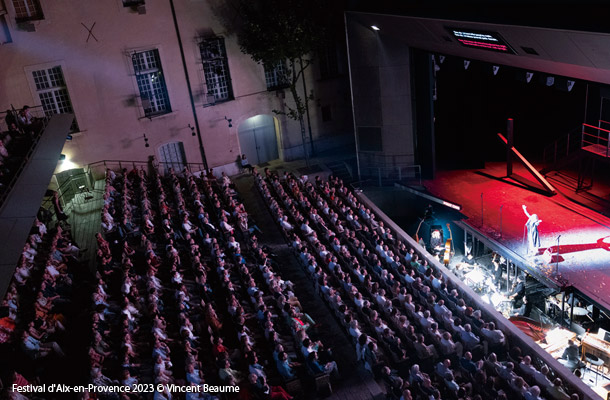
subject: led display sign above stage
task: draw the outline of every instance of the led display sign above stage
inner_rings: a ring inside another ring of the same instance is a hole
[[[516,54],[516,52],[512,49],[508,43],[507,44],[498,32],[478,31],[468,29],[464,29],[447,27],[446,28],[459,43],[466,47],[481,49],[504,53]]]

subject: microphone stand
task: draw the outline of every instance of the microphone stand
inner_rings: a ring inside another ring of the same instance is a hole
[[[559,254],[560,256],[559,249],[559,242],[561,235],[558,235],[557,240],[557,252],[556,250],[557,256],[556,262],[555,275],[558,276],[559,276]]]

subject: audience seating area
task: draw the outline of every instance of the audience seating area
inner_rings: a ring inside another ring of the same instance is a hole
[[[305,387],[301,379],[314,382],[320,390],[330,390],[330,375],[338,372],[331,353],[316,339],[316,324],[309,320],[292,290],[292,283],[281,279],[276,263],[257,243],[256,231],[229,178],[197,177],[185,171],[177,175],[171,168],[164,178],[155,169],[149,177],[142,169],[120,174],[108,171],[103,216],[104,235],[98,235],[99,280],[93,296],[94,306],[91,345],[89,349],[91,382],[100,385],[147,383],[158,383],[184,385],[211,384],[235,386],[257,398],[289,399]],[[186,398],[214,398],[213,394],[199,393]],[[171,398],[169,393],[155,392],[154,399]]]
[[[537,357],[522,354],[519,347],[510,345],[502,332],[496,329],[492,315],[485,321],[479,311],[466,304],[456,289],[446,282],[443,274],[427,264],[426,260],[395,237],[358,199],[340,180],[331,177],[327,183],[318,178],[312,183],[289,174],[280,177],[266,170],[263,176],[255,172],[256,184],[294,252],[352,340],[358,358],[364,367],[384,381],[389,398],[447,398],[451,399],[482,398],[569,399],[568,390],[546,365],[536,365]]]
[[[282,279],[284,262],[258,241],[259,228],[245,208],[230,178],[168,169],[163,176],[153,164],[149,168],[107,172],[102,215],[102,232],[97,235],[97,270],[91,275],[80,262],[81,250],[71,240],[67,223],[50,230],[37,219],[3,304],[0,331],[4,368],[0,378],[6,391],[11,385],[43,382],[51,376],[46,369],[69,365],[70,370],[81,371],[81,378],[99,386],[153,384],[154,394],[83,394],[82,399],[176,399],[155,384],[198,385],[226,385],[226,393],[188,393],[185,399],[212,399],[216,398],[289,399],[302,393],[325,395],[341,385],[341,374],[331,349],[319,340],[320,325],[313,321],[295,294],[293,286],[310,284]],[[567,399],[578,399],[534,354],[525,354],[495,327],[493,315],[486,315],[465,302],[463,295],[426,259],[399,239],[338,178],[307,180],[288,173],[281,176],[266,170],[263,176],[253,169],[254,183],[303,269],[352,344],[360,366],[385,386],[388,399]],[[33,398],[22,394],[6,392],[13,399]],[[83,327],[74,324],[77,314]],[[239,395],[231,390],[239,385]]]
[[[4,389],[10,388],[13,383],[25,384],[39,382],[46,377],[57,378],[51,370],[53,365],[72,365],[78,355],[71,344],[71,336],[78,331],[79,296],[81,296],[89,275],[80,260],[80,250],[73,242],[69,226],[65,224],[65,230],[59,223],[55,228],[51,229],[37,219],[24,246],[20,260],[6,294],[0,305],[0,380]],[[69,347],[71,354],[66,354]],[[12,394],[16,399],[19,394]]]

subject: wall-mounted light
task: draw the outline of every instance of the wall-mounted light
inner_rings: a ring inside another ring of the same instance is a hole
[[[468,69],[470,65],[470,60],[465,60],[463,61],[464,65],[464,69],[467,70],[468,70]]]
[[[189,124],[188,123],[188,127],[191,129],[191,133],[193,137],[196,136],[195,127],[194,127]]]
[[[375,25],[371,25],[371,29],[373,29],[374,31],[378,31],[381,29]]]
[[[500,67],[495,65],[493,66],[492,67],[493,75],[497,75],[499,71],[499,69]]]
[[[145,144],[145,147],[148,147],[146,148],[150,147],[149,143],[148,142],[148,138],[147,138],[145,133],[144,132],[143,136]]]
[[[232,126],[232,120],[231,118],[227,118],[227,116],[224,117],[224,118],[228,123],[228,127],[231,128]]]

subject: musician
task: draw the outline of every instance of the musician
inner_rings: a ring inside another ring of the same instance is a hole
[[[538,225],[543,221],[538,218],[537,214],[529,214],[525,205],[522,205],[523,210],[528,219],[525,225],[527,229],[527,253],[530,257],[536,254],[540,245],[540,241],[538,229]]]
[[[568,347],[564,351],[561,357],[558,361],[563,365],[570,369],[575,371],[584,366],[584,363],[580,359],[580,351],[579,346],[575,344],[573,340],[568,340]]]
[[[526,317],[530,317],[530,316],[532,309],[532,304],[528,302],[527,297],[528,296],[523,296],[523,301],[521,307],[520,307],[514,311],[513,315]]]
[[[521,300],[525,295],[525,286],[523,278],[519,276],[513,286],[510,294],[509,295],[509,299],[513,301],[513,304],[515,308],[518,304],[520,307]]]
[[[575,344],[573,340],[569,340],[568,342],[568,346],[564,351],[561,358],[564,359],[571,360],[575,361],[580,359],[579,351],[579,347]]]
[[[492,258],[493,270],[492,272],[493,274],[494,283],[497,284],[501,281],[502,275],[502,268],[501,263],[502,265],[505,261],[504,257],[500,256],[499,262],[497,259],[499,254],[495,253],[494,253]]]

